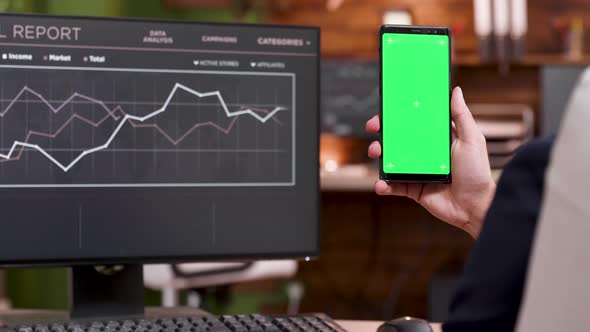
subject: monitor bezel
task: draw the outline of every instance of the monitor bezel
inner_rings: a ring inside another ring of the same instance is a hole
[[[307,259],[318,258],[320,250],[321,228],[320,206],[321,202],[320,187],[320,173],[318,168],[316,179],[318,188],[316,213],[317,217],[316,231],[317,237],[315,241],[317,247],[312,250],[297,252],[264,252],[240,254],[225,254],[150,256],[108,257],[74,258],[41,259],[37,260],[31,259],[0,261],[0,268],[47,267],[61,267],[95,265],[157,264],[165,263],[172,264],[187,262],[201,262],[222,261],[241,262],[265,259]],[[319,91],[321,75],[320,70],[320,59],[320,28],[316,26],[286,25],[259,23],[233,23],[197,21],[178,19],[167,19],[132,17],[120,17],[73,15],[60,15],[33,13],[0,13],[0,17],[15,17],[88,20],[103,21],[114,21],[148,23],[181,24],[217,26],[249,27],[310,30],[315,32],[318,44],[315,51],[317,62],[316,68],[318,91],[316,100],[317,146],[316,164],[319,164],[319,152],[320,142],[319,138],[321,129],[320,123],[321,119],[320,109],[321,105],[321,96]]]

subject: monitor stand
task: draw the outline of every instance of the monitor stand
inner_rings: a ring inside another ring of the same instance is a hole
[[[49,324],[58,322],[100,320],[114,320],[143,318],[152,320],[162,318],[169,318],[195,316],[206,316],[210,314],[196,308],[186,307],[176,307],[172,308],[154,307],[144,308],[144,294],[143,271],[142,265],[127,265],[123,266],[110,266],[98,268],[91,266],[71,267],[69,278],[69,289],[70,311],[40,310],[17,309],[0,311],[0,332],[4,327],[41,324]]]
[[[134,265],[114,266],[97,267],[93,266],[75,266],[70,269],[69,285],[70,319],[74,320],[116,318],[135,318],[144,316],[144,296],[143,265],[138,264]]]

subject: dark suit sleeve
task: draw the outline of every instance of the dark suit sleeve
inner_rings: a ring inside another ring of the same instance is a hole
[[[492,331],[497,332],[514,330],[523,291],[530,250],[542,199],[544,176],[548,161],[553,137],[549,137],[542,140],[533,141],[522,148],[505,168],[497,187],[497,191],[487,215],[480,235],[473,248],[453,297],[450,308],[449,319],[443,326],[444,332],[480,331],[478,332]]]

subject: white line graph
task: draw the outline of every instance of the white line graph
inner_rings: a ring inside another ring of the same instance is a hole
[[[296,74],[290,72],[230,71],[157,68],[137,68],[0,65],[0,145],[0,188],[181,187],[243,187],[294,186],[296,173]],[[61,164],[56,164],[49,156]]]
[[[0,111],[0,117],[4,117],[12,108],[14,104],[16,104],[22,95],[26,92],[30,93],[37,97],[41,102],[47,106],[49,110],[56,114],[60,112],[63,108],[75,99],[79,97],[80,98],[99,105],[102,108],[112,117],[116,120],[120,118],[114,113],[121,108],[120,107],[116,107],[112,110],[107,107],[104,102],[88,96],[76,92],[74,93],[57,107],[55,107],[47,101],[45,97],[39,93],[32,89],[27,86],[24,86],[4,110]]]
[[[162,106],[153,112],[141,117],[128,114],[125,114],[111,135],[105,143],[96,147],[82,151],[77,157],[68,164],[63,164],[57,160],[50,154],[38,145],[20,141],[14,141],[10,150],[7,154],[0,154],[0,158],[5,159],[11,159],[17,148],[22,147],[33,149],[39,152],[65,172],[67,172],[86,156],[95,152],[106,149],[109,147],[123,126],[130,120],[143,122],[157,115],[166,111],[177,90],[183,90],[199,98],[216,97],[222,107],[224,112],[227,117],[235,117],[243,115],[247,115],[251,116],[262,123],[266,123],[270,119],[278,112],[287,110],[287,108],[281,107],[276,107],[266,115],[262,116],[250,109],[243,109],[235,111],[230,111],[220,91],[203,92],[199,92],[184,85],[176,82]],[[58,107],[54,107],[39,94],[33,90],[25,86],[19,93],[13,102],[10,103],[0,114],[2,117],[9,111],[16,101],[25,91],[33,94],[45,101],[45,103],[54,113],[58,113],[65,105],[75,98],[79,97],[90,101],[94,101],[103,108],[116,120],[120,118],[115,114],[116,110],[110,110],[103,102],[79,93],[75,93],[71,96]]]

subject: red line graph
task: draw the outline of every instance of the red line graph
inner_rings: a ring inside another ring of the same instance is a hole
[[[135,128],[152,128],[159,132],[164,137],[171,143],[176,146],[179,144],[187,137],[197,128],[206,126],[210,126],[220,131],[225,134],[229,134],[229,133],[238,119],[234,117],[226,128],[222,127],[214,122],[210,121],[199,123],[197,123],[194,125],[176,140],[174,139],[167,133],[157,124],[138,124],[131,122],[129,123]]]

